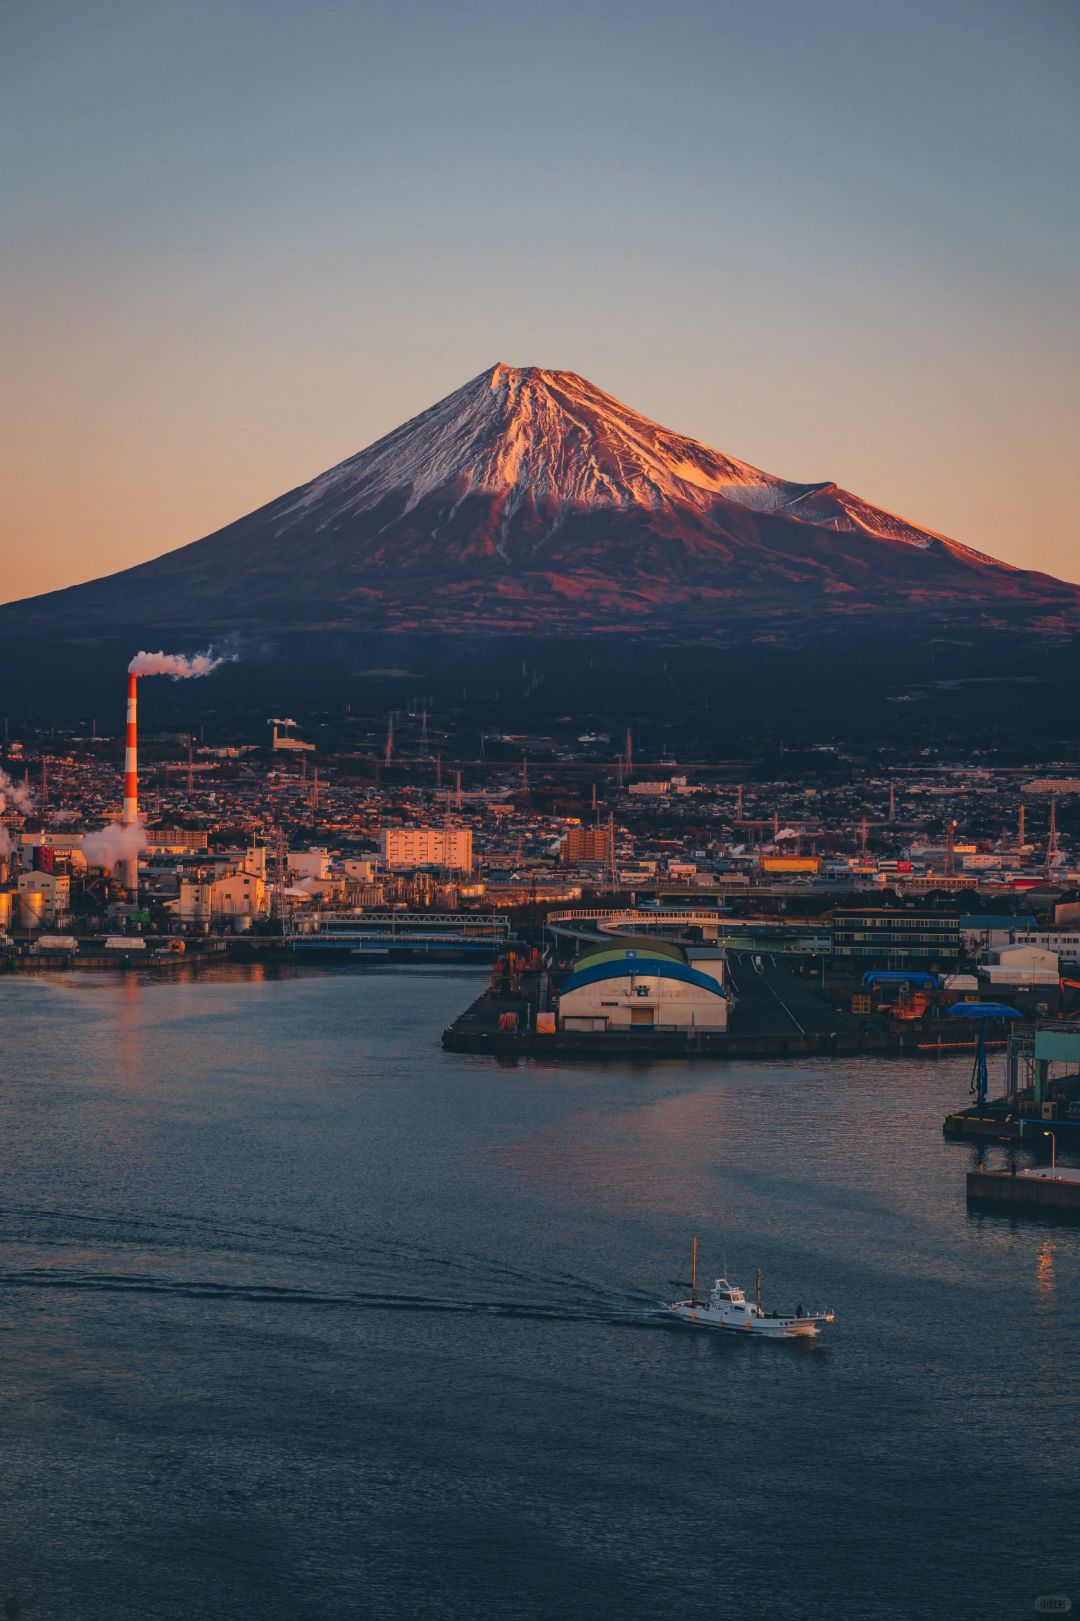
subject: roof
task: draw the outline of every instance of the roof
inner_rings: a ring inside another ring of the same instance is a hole
[[[612,955],[666,958],[686,963],[687,958],[683,948],[671,942],[646,936],[614,935],[607,939],[590,946],[581,953],[575,963],[575,969],[599,957]]]
[[[560,996],[588,985],[611,980],[623,980],[635,974],[657,979],[668,979],[693,985],[702,990],[725,999],[727,994],[714,977],[689,966],[686,962],[659,955],[652,956],[640,955],[632,951],[591,956],[587,961],[581,961],[561,985]]]
[[[973,914],[961,916],[959,920],[961,928],[971,931],[1037,927],[1037,919],[1029,914]]]

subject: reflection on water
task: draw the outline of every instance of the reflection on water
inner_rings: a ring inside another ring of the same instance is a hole
[[[1068,1410],[1080,1333],[1080,1232],[966,1213],[966,1150],[942,1141],[941,1119],[967,1092],[967,1064],[501,1066],[441,1052],[438,1033],[481,983],[472,971],[297,971],[223,965],[158,977],[79,974],[5,982],[0,1263],[2,1593],[17,1580],[42,1616],[305,1618],[641,1618],[777,1612],[881,1621],[1028,1614],[1036,1594],[1055,1590],[1073,1534],[1080,1447]],[[761,1264],[769,1303],[828,1300],[838,1321],[818,1343],[792,1347],[683,1330],[659,1310],[696,1229],[705,1271],[724,1260],[745,1285]],[[1016,1536],[1015,1503],[1039,1503]]]
[[[1039,1304],[1044,1309],[1053,1309],[1056,1297],[1056,1281],[1054,1263],[1056,1246],[1054,1240],[1048,1237],[1039,1246],[1036,1264],[1036,1276]]]

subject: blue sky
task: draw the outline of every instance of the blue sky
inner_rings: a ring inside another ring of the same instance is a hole
[[[757,0],[753,3],[547,5],[161,0],[30,0],[7,7],[0,25],[0,193],[7,263],[0,300],[8,341],[7,597],[98,575],[198,537],[348,455],[496,361],[574,369],[654,418],[787,478],[834,479],[875,502],[1011,561],[1080,579],[1070,472],[1077,438],[1077,267],[1080,262],[1080,10],[1073,1]]]

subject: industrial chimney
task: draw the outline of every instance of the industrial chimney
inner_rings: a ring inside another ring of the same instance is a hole
[[[137,675],[129,672],[126,723],[124,794],[122,824],[126,827],[135,825],[138,820],[137,703]],[[121,865],[122,881],[126,889],[133,894],[138,890],[138,857],[124,859]]]

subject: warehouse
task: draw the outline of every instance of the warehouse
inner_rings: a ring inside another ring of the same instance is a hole
[[[569,1031],[650,1028],[672,1030],[726,1030],[729,1001],[724,986],[724,958],[716,949],[702,949],[699,962],[684,947],[643,937],[626,937],[598,943],[578,957],[559,994],[559,1027]]]

